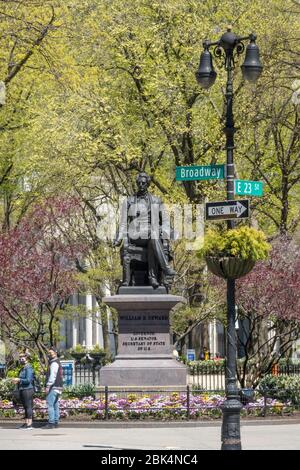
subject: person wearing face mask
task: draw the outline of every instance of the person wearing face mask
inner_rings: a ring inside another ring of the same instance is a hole
[[[33,429],[32,425],[33,411],[33,405],[34,383],[34,372],[32,367],[29,362],[30,354],[26,353],[21,354],[19,359],[22,367],[19,373],[19,377],[12,380],[17,384],[20,394],[20,400],[24,408],[25,414],[25,421],[21,428],[31,430],[29,429]]]
[[[42,429],[52,429],[58,427],[59,421],[59,397],[62,392],[63,384],[63,370],[57,355],[57,351],[55,347],[49,347],[48,354],[49,364],[46,376],[46,398],[48,409],[48,414],[49,420],[47,425]]]

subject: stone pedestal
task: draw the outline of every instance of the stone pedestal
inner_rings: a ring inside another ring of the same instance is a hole
[[[130,295],[130,288],[123,294],[121,288],[118,295],[103,298],[104,302],[118,311],[119,321],[118,354],[113,363],[101,369],[100,378],[100,384],[106,386],[127,387],[125,386],[149,387],[186,386],[186,367],[173,358],[170,340],[169,317],[171,309],[180,303],[185,302],[185,298],[166,294],[159,294],[151,287],[131,288],[134,293]]]

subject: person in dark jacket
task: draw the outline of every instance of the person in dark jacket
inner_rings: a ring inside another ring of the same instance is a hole
[[[33,411],[33,405],[34,383],[34,372],[32,367],[29,361],[30,356],[28,353],[21,354],[19,359],[22,366],[23,366],[19,373],[19,377],[12,380],[18,385],[20,393],[20,399],[25,411],[25,423],[20,427],[28,430],[33,429],[32,425]]]
[[[48,423],[43,429],[52,429],[58,427],[60,414],[59,411],[59,399],[62,392],[63,384],[63,374],[62,367],[59,360],[57,355],[57,351],[55,347],[50,347],[48,351],[49,364],[46,376],[46,399],[48,407],[48,413],[49,419]]]

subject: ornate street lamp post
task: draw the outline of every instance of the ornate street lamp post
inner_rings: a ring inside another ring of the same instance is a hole
[[[196,73],[196,78],[201,87],[208,89],[214,84],[217,75],[214,69],[210,47],[214,46],[214,53],[216,57],[223,60],[223,64],[227,72],[226,95],[226,120],[224,130],[226,137],[226,166],[227,174],[226,178],[227,200],[234,200],[234,165],[233,156],[235,132],[233,114],[233,72],[237,59],[244,51],[245,47],[243,41],[247,40],[251,41],[246,48],[245,60],[241,68],[244,79],[251,82],[256,82],[262,71],[262,66],[259,57],[259,49],[255,42],[257,37],[253,33],[245,37],[239,37],[231,31],[231,27],[228,27],[227,31],[216,43],[205,39],[203,46],[204,50],[201,54],[199,67]],[[235,325],[235,279],[227,279],[227,301],[226,368],[226,399],[222,408],[223,413],[222,434],[222,450],[241,450],[240,425],[240,411],[242,407],[239,396],[236,379],[236,350],[237,352]],[[228,229],[234,228],[234,221],[230,220],[226,222]]]

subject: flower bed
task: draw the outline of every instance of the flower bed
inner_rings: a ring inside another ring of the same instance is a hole
[[[109,396],[108,405],[108,415],[110,419],[128,420],[132,419],[137,420],[148,419],[165,420],[180,419],[182,420],[187,418],[188,411],[187,394],[174,393],[168,396],[156,395],[139,397],[133,394],[129,394],[126,398],[121,398],[114,394]],[[106,417],[105,403],[104,399],[94,399],[90,396],[83,399],[60,399],[60,407],[61,417],[66,418],[84,415],[88,418],[102,420]],[[225,396],[217,395],[202,394],[200,395],[191,395],[189,403],[189,418],[194,419],[202,418],[211,419],[220,418],[222,415],[221,406],[225,399]],[[281,415],[285,413],[294,411],[289,403],[283,403],[275,399],[268,398],[265,403],[263,398],[260,398],[255,401],[244,406],[242,412],[242,416],[257,416],[262,415],[266,408],[268,415]],[[0,417],[21,417],[23,414],[23,407],[14,407],[13,403],[8,400],[0,400]],[[34,399],[34,412],[35,418],[47,418],[47,407],[46,400]]]

